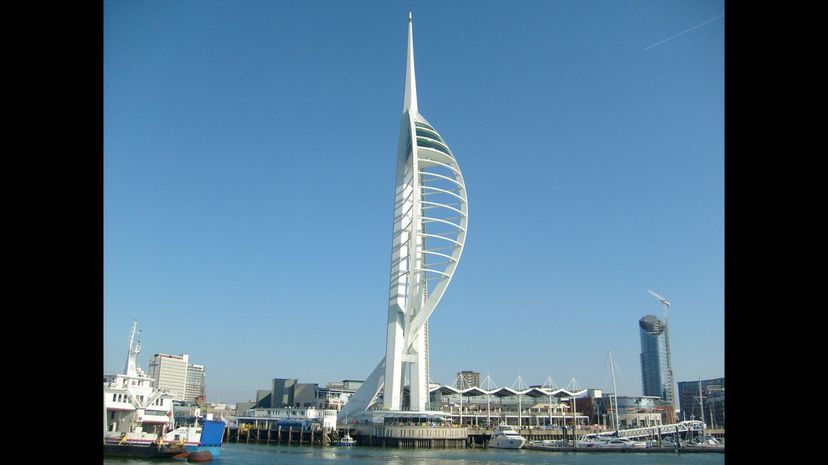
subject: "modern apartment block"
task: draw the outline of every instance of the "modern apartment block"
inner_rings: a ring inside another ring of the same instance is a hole
[[[176,355],[157,353],[150,358],[149,365],[149,374],[155,381],[155,387],[163,389],[168,389],[173,396],[173,400],[179,401],[194,402],[198,396],[205,396],[205,385],[206,369],[204,365],[190,365],[188,354]]]
[[[683,419],[702,419],[702,412],[704,417],[703,421],[711,428],[724,428],[725,424],[725,378],[678,382],[678,388],[679,398]]]
[[[192,365],[188,365],[187,372],[185,390],[185,396],[184,400],[187,402],[195,402],[198,397],[206,397],[206,385],[205,387],[206,370],[204,365],[190,364]]]
[[[457,374],[457,387],[460,389],[465,389],[471,387],[480,387],[480,373],[472,371],[462,371]]]

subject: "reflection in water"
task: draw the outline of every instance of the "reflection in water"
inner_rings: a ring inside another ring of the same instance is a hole
[[[483,449],[400,449],[365,447],[334,447],[239,444],[223,444],[220,456],[212,461],[211,465],[331,465],[361,465],[365,464],[400,465],[498,465],[502,464],[519,465],[619,465],[723,465],[725,454],[717,453],[687,454],[659,453],[567,453],[525,450]],[[122,458],[104,458],[103,465],[158,465],[162,462]]]

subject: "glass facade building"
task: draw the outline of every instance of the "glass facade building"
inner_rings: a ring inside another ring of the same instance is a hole
[[[655,396],[671,403],[673,402],[668,367],[668,359],[665,326],[663,322],[653,315],[646,315],[639,320],[641,347],[640,357],[642,374],[642,392],[644,396]]]
[[[678,392],[683,419],[689,420],[694,419],[702,419],[702,412],[704,417],[703,421],[711,428],[724,428],[725,424],[725,377],[712,379],[678,382]],[[699,397],[703,397],[703,406],[700,401]]]

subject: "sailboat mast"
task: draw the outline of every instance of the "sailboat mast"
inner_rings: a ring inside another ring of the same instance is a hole
[[[611,354],[611,352],[609,352],[610,365],[613,385],[613,395],[615,402],[614,410],[615,410],[614,418],[615,422],[615,430],[617,435],[619,428],[619,419],[617,401],[617,390],[616,381],[614,373],[614,366]]]

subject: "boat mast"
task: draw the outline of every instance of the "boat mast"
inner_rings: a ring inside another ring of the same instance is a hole
[[[141,350],[141,345],[140,341],[135,341],[136,335],[141,333],[137,329],[137,320],[133,319],[130,332],[129,341],[128,356],[125,371],[125,375],[128,377],[133,377],[137,376],[137,357]]]
[[[609,352],[610,365],[613,385],[613,396],[615,400],[615,406],[614,408],[615,412],[614,416],[616,436],[617,436],[619,429],[618,407],[617,404],[617,390],[616,381],[614,373],[614,366],[611,354],[611,352]]]

